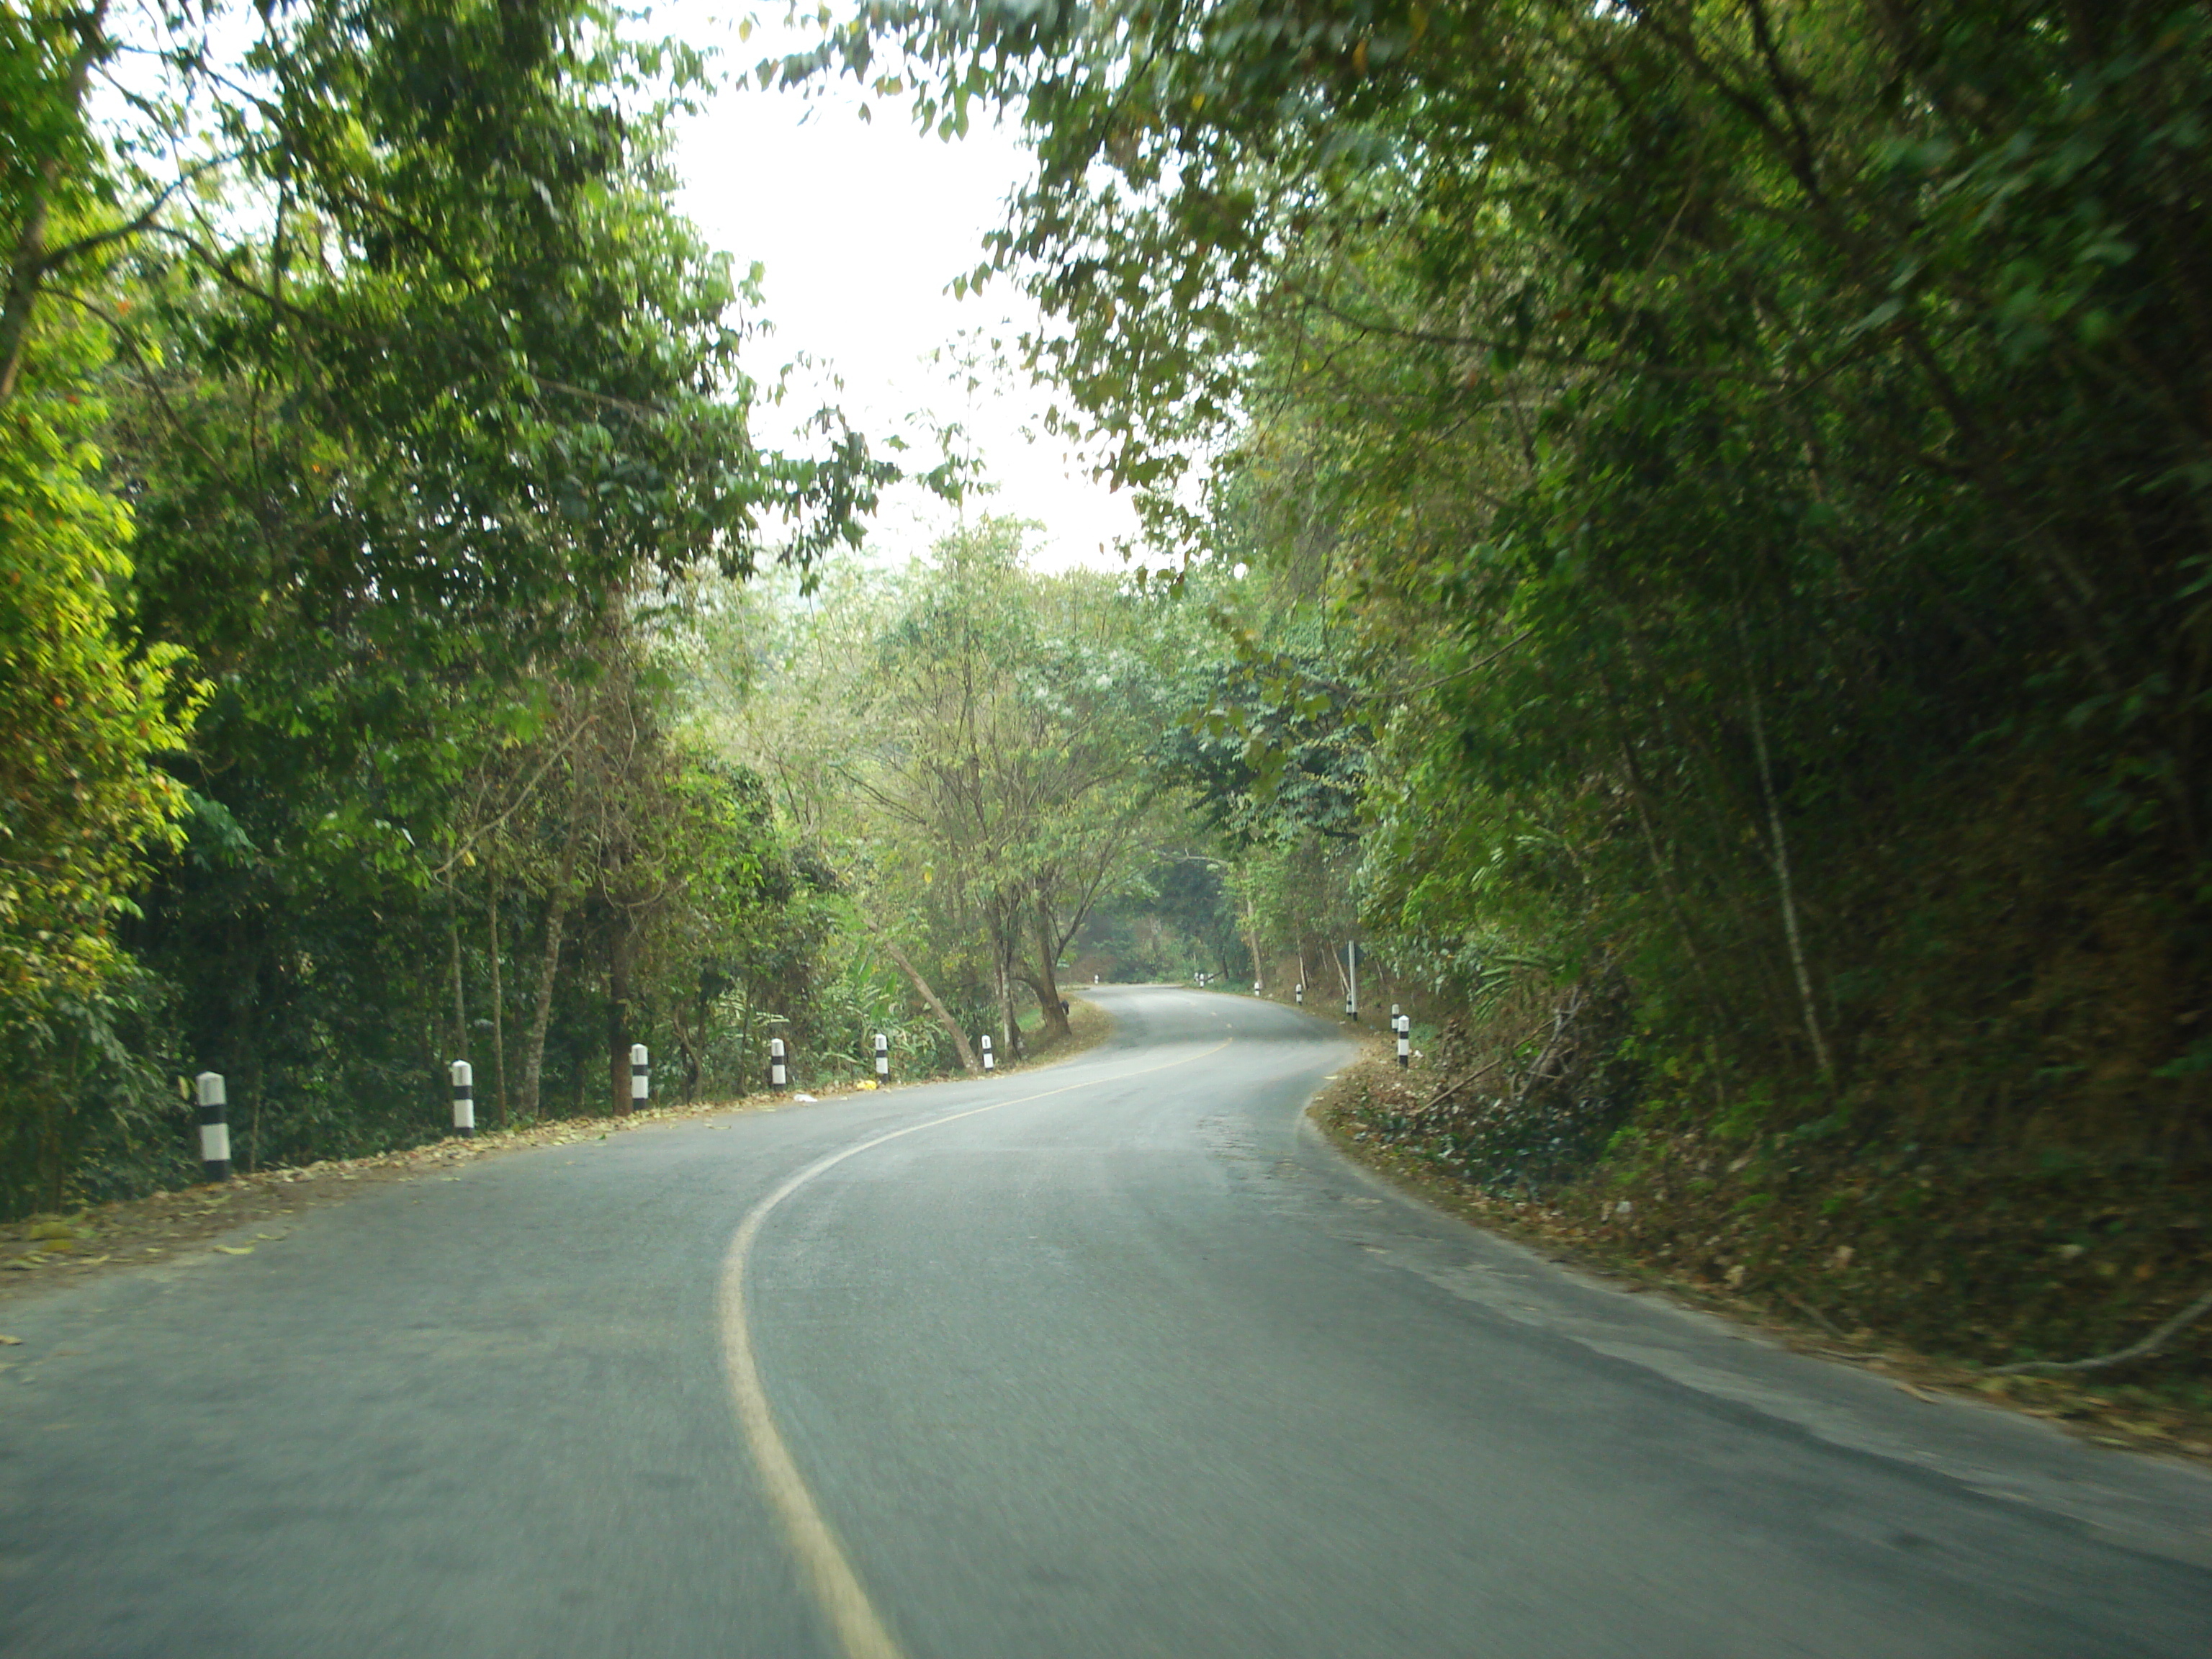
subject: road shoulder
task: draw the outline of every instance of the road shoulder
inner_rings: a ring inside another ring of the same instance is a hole
[[[1868,1331],[1847,1334],[1820,1328],[1784,1305],[1711,1283],[1691,1283],[1613,1242],[1594,1240],[1556,1207],[1493,1195],[1398,1146],[1366,1137],[1358,1115],[1397,1075],[1387,1042],[1377,1036],[1360,1059],[1341,1068],[1309,1105],[1308,1118],[1340,1155],[1401,1193],[1478,1228],[1528,1246],[1554,1263],[1626,1293],[1660,1295],[1681,1307],[1729,1321],[1761,1339],[1802,1354],[1887,1380],[1905,1395],[1931,1401],[1947,1397],[2003,1409],[2048,1422],[2097,1447],[2172,1458],[2212,1470],[2212,1413],[2115,1398],[2087,1382],[2064,1376],[1991,1376],[1983,1367],[1919,1352]]]

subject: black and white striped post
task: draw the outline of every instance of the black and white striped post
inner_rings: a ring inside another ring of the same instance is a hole
[[[1296,985],[1294,994],[1296,1006],[1303,1006],[1304,988],[1302,981]]]
[[[231,1152],[227,1122],[227,1091],[223,1075],[206,1071],[196,1079],[204,1174],[208,1182],[228,1181],[232,1178]]]
[[[649,1100],[649,1054],[647,1046],[641,1043],[635,1043],[630,1048],[630,1091],[631,1108],[633,1111],[646,1109]]]
[[[787,1071],[785,1043],[781,1038],[773,1038],[770,1042],[770,1082],[773,1088],[781,1090],[787,1086]]]
[[[456,1060],[449,1063],[453,1133],[460,1138],[473,1138],[475,1132],[472,1066],[467,1060]]]
[[[981,1054],[982,1070],[988,1073],[994,1070],[995,1060],[991,1036],[984,1033],[981,1038]]]
[[[887,1084],[890,1074],[889,1040],[887,1034],[878,1032],[874,1036],[873,1043],[875,1076],[879,1084]]]
[[[1410,1043],[1410,1016],[1396,1014],[1394,1006],[1393,1024],[1396,1036],[1396,1054],[1401,1069],[1409,1069]]]

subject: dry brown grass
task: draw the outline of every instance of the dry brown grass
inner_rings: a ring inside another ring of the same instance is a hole
[[[1339,1148],[1393,1182],[1473,1224],[1537,1247],[1551,1258],[1620,1282],[1626,1289],[1658,1292],[1742,1322],[1798,1351],[1866,1368],[1916,1395],[1966,1395],[2056,1422],[2099,1444],[2212,1462],[2212,1413],[2172,1391],[2079,1376],[1993,1376],[1983,1366],[1923,1352],[1896,1334],[1861,1324],[1843,1330],[1780,1287],[1711,1273],[1709,1259],[1689,1269],[1670,1259],[1682,1237],[1654,1215],[1629,1228],[1592,1221],[1610,1197],[1567,1192],[1548,1200],[1520,1200],[1485,1193],[1476,1183],[1441,1169],[1414,1146],[1376,1133],[1375,1121],[1419,1103],[1423,1084],[1419,1073],[1406,1078],[1379,1042],[1364,1058],[1344,1069],[1310,1109],[1316,1121]]]

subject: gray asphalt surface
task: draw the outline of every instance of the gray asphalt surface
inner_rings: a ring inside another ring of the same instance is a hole
[[[908,1658],[1523,1659],[2201,1656],[2212,1651],[2212,1480],[2182,1466],[2099,1451],[1992,1409],[1916,1400],[1875,1376],[1779,1351],[1723,1323],[1590,1280],[1395,1195],[1342,1162],[1300,1119],[1310,1091],[1352,1052],[1322,1023],[1249,1000],[1135,988],[1101,994],[1120,1024],[1112,1043],[1060,1067],[637,1133],[491,1160],[302,1216],[281,1243],[86,1284],[9,1310],[15,1368],[0,1375],[0,1653],[60,1659],[842,1656],[733,1410],[716,1282],[740,1220],[795,1173],[885,1132],[948,1118],[823,1169],[770,1211],[751,1249],[747,1336],[790,1455],[892,1638]]]

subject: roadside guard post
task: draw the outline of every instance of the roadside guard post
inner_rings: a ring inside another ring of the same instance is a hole
[[[1407,1069],[1409,1066],[1410,1045],[1410,1016],[1398,1015],[1394,1018],[1393,1024],[1396,1031],[1396,1054],[1401,1069]]]
[[[453,1133],[457,1136],[472,1138],[475,1133],[475,1125],[471,1064],[465,1060],[455,1060],[449,1064]]]
[[[879,1083],[887,1083],[890,1073],[889,1040],[886,1034],[877,1033],[873,1041],[875,1075]]]
[[[994,1068],[995,1060],[991,1036],[985,1033],[981,1038],[981,1066],[986,1073],[992,1072]]]
[[[1301,981],[1295,988],[1295,999],[1297,1006],[1303,1007],[1303,1004],[1304,986]]]
[[[633,1044],[630,1050],[631,1073],[630,1081],[630,1096],[633,1110],[643,1109],[649,1100],[649,1057],[647,1047],[642,1043]]]
[[[227,1122],[227,1094],[224,1076],[210,1071],[198,1074],[196,1079],[204,1173],[208,1182],[228,1181],[232,1178],[231,1155]]]
[[[787,1073],[785,1042],[780,1037],[770,1040],[770,1079],[772,1087],[780,1090],[787,1085]]]

